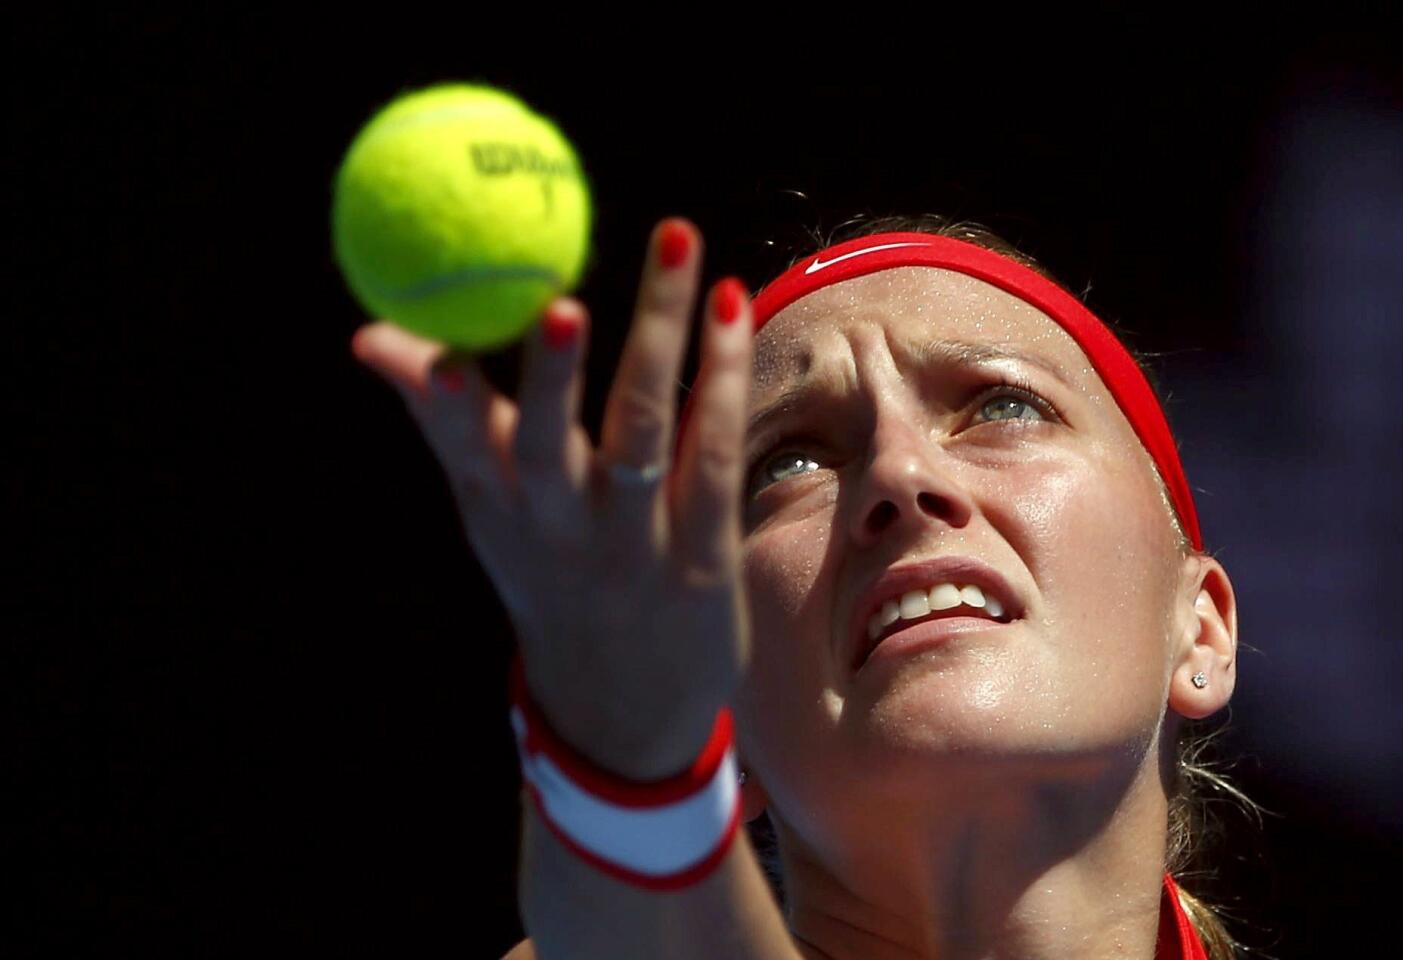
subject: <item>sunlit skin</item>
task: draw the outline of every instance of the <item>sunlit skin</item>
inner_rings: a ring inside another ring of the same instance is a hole
[[[826,384],[824,393],[766,436],[747,436],[748,459],[765,450],[770,471],[747,494],[743,566],[754,632],[750,672],[735,702],[747,821],[767,807],[780,837],[793,934],[807,958],[1152,958],[1158,923],[1174,745],[1183,719],[1207,717],[1227,704],[1235,684],[1236,612],[1232,585],[1216,559],[1181,550],[1149,456],[1074,339],[1038,309],[975,278],[929,267],[902,267],[824,287],[784,309],[757,333],[750,409],[754,412],[805,370]],[[865,588],[891,566],[947,555],[972,556],[999,570],[1022,596],[1027,615],[1007,628],[971,634],[854,676],[846,660],[851,607]],[[906,347],[935,339],[1016,347],[1060,369],[1069,383],[1024,360],[916,367]],[[995,388],[1006,373],[1028,382],[1054,413]],[[1200,690],[1190,680],[1201,670],[1210,682]]]

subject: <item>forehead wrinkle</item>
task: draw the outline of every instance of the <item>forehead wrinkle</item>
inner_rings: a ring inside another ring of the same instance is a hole
[[[1037,354],[1026,351],[1011,343],[984,343],[945,339],[931,341],[899,342],[922,366],[935,362],[950,366],[971,366],[995,361],[1014,360],[1025,362],[1045,370],[1067,387],[1073,387],[1068,377],[1057,363]]]
[[[982,343],[952,339],[916,340],[887,338],[920,369],[933,364],[948,367],[971,367],[993,362],[1012,360],[1028,363],[1046,371],[1069,389],[1073,388],[1069,378],[1056,363],[1008,343]],[[782,390],[775,398],[755,410],[749,419],[745,433],[750,434],[764,421],[788,410],[820,391],[821,386],[834,380],[832,365],[824,366],[814,375],[811,348],[806,345],[800,359],[800,373],[781,381]]]

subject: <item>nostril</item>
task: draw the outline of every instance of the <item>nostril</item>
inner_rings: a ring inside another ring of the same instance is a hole
[[[870,529],[874,532],[879,532],[889,526],[896,514],[896,508],[890,501],[884,500],[870,514],[868,522]]]
[[[958,525],[963,518],[959,516],[961,512],[957,502],[951,498],[928,492],[918,494],[917,501],[922,510],[930,516],[938,517]]]

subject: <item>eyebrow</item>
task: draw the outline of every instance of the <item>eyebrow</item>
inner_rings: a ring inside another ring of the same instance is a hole
[[[922,369],[933,364],[948,367],[968,367],[996,361],[1015,360],[1030,364],[1044,370],[1070,389],[1072,385],[1064,372],[1054,363],[1041,356],[1024,351],[1012,345],[999,345],[946,339],[906,343],[904,347]],[[779,395],[753,413],[746,427],[745,436],[749,437],[768,422],[803,404],[822,391],[821,381],[824,375],[811,373],[796,381],[786,381],[787,386]]]

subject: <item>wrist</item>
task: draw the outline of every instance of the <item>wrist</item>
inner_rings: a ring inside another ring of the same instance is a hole
[[[607,753],[617,766],[608,769],[563,740],[530,697],[519,657],[512,660],[511,715],[527,795],[544,823],[572,852],[598,869],[634,885],[653,890],[675,890],[694,885],[717,868],[736,834],[741,817],[731,712],[725,705],[716,711],[705,743],[689,756],[667,750],[631,758]],[[642,777],[620,774],[619,767]]]
[[[674,698],[646,703],[629,703],[616,696],[585,695],[562,702],[560,698],[542,699],[525,675],[523,662],[517,653],[511,662],[513,701],[524,709],[531,724],[563,750],[605,773],[636,783],[650,783],[673,779],[689,770],[716,735],[722,712],[730,713],[723,699],[685,705]],[[589,684],[577,684],[574,689],[588,691]]]
[[[730,710],[723,702],[705,710],[676,708],[663,718],[660,710],[643,708],[632,710],[614,700],[602,704],[598,698],[562,709],[541,703],[531,688],[519,654],[512,657],[510,683],[512,703],[542,747],[568,764],[584,767],[587,772],[640,784],[670,781],[693,771],[699,760],[707,760],[704,773],[712,767],[734,738]]]

